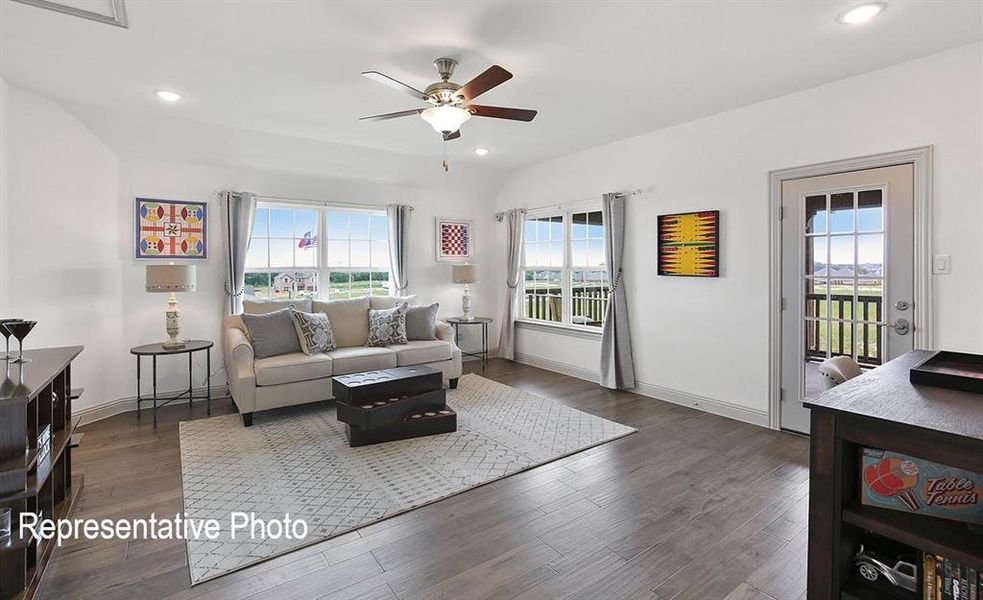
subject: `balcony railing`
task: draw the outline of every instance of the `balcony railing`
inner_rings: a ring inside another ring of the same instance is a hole
[[[880,365],[883,360],[883,340],[880,326],[857,322],[855,332],[851,330],[849,321],[853,318],[853,295],[831,295],[828,315],[824,303],[826,294],[806,294],[806,314],[821,319],[816,321],[808,321],[806,331],[806,357],[817,360],[824,360],[827,356],[827,346],[832,356],[844,355],[853,357],[853,347],[856,346],[858,362],[866,367]],[[882,322],[882,296],[857,295],[857,321]],[[828,323],[828,331],[823,335],[823,323]],[[826,321],[827,318],[834,319],[843,319],[847,322],[832,320]]]
[[[608,300],[609,288],[605,286],[574,288],[572,292],[572,316],[574,324],[600,327],[605,314]],[[526,318],[559,322],[562,321],[562,289],[558,287],[539,287],[526,289],[524,299],[524,314]]]

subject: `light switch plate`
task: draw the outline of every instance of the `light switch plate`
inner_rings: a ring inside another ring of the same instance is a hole
[[[942,275],[951,273],[951,259],[950,255],[934,255],[933,260],[933,266],[932,270],[933,274]]]

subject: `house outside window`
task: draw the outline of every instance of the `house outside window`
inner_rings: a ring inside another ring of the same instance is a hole
[[[309,297],[323,299],[336,299],[389,294],[388,226],[385,211],[354,207],[260,201],[257,206],[246,263],[246,296],[263,299],[285,299]]]
[[[561,324],[592,329],[600,329],[607,307],[609,289],[604,253],[604,237],[602,213],[598,202],[566,209],[541,209],[528,212],[524,223],[523,272],[523,319]]]

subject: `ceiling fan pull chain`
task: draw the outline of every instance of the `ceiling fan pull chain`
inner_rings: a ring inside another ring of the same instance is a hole
[[[447,160],[447,151],[446,153],[447,145],[447,141],[443,139],[442,146],[443,156],[442,165],[445,172],[449,171]]]

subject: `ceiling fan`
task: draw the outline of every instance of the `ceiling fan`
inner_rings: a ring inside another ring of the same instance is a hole
[[[445,141],[461,138],[459,127],[473,116],[496,118],[529,122],[536,116],[537,111],[533,110],[480,105],[471,103],[478,96],[512,78],[512,74],[498,65],[494,65],[462,86],[449,81],[458,63],[453,58],[442,57],[435,60],[433,64],[442,80],[428,86],[425,90],[421,91],[376,71],[362,72],[363,76],[431,104],[430,107],[363,117],[359,120],[377,121],[419,115],[432,126],[435,131],[442,134]]]

